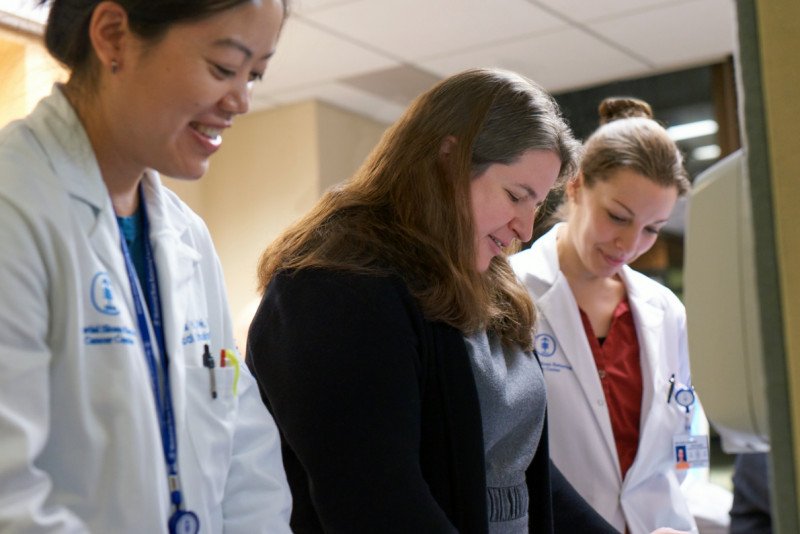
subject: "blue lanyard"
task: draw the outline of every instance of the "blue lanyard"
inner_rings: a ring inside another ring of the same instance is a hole
[[[164,457],[167,465],[171,501],[179,511],[183,502],[179,482],[177,458],[177,442],[168,368],[169,362],[165,344],[160,298],[155,264],[150,243],[148,221],[143,196],[140,194],[140,206],[142,217],[142,236],[144,244],[146,295],[153,330],[159,349],[161,369],[163,376],[163,393],[160,385],[158,364],[154,349],[142,298],[137,281],[137,277],[131,256],[126,243],[125,237],[120,230],[121,247],[131,288],[142,343],[150,374],[154,398],[159,417]]]

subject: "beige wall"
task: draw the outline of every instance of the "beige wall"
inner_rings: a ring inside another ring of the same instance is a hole
[[[0,29],[0,103],[0,127],[12,120],[24,117],[33,109],[38,100],[50,93],[53,82],[66,80],[67,74],[46,52],[39,38],[7,30]]]
[[[66,82],[68,78],[68,72],[57,62],[53,59],[37,39],[27,45],[25,59],[27,73],[26,84],[26,108],[32,110],[41,98],[51,94],[53,82]]]
[[[0,66],[0,101],[4,102],[0,110],[0,124],[4,125],[12,120],[25,115],[28,111],[25,86],[26,77],[25,58],[25,46],[21,44],[0,38],[0,58],[2,58],[2,66]]]
[[[252,113],[236,119],[233,128],[225,134],[222,149],[212,157],[210,171],[197,183],[166,179],[168,186],[175,191],[206,220],[225,271],[227,286],[241,350],[246,328],[258,302],[256,287],[256,266],[261,252],[281,231],[308,211],[326,189],[350,176],[376,143],[384,129],[384,125],[323,103],[310,101],[281,108]]]
[[[335,107],[324,104],[318,104],[318,139],[320,163],[320,188],[325,190],[347,178],[357,169],[375,145],[387,126]]]

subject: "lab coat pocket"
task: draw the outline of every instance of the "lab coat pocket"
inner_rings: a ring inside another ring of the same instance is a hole
[[[209,369],[201,367],[187,368],[188,400],[186,409],[187,415],[188,431],[202,475],[211,491],[213,502],[221,502],[232,455],[237,400],[233,392],[234,368],[216,367],[213,371],[215,375],[217,398],[212,398],[210,386]]]

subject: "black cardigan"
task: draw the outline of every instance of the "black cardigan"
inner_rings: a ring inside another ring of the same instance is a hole
[[[281,434],[283,458],[294,501],[291,523],[294,532],[485,533],[488,527],[483,439],[479,401],[462,332],[446,324],[427,321],[401,279],[320,270],[305,270],[290,274],[281,273],[270,284],[248,334],[248,363],[258,379],[262,397],[273,415]],[[535,456],[526,474],[530,495],[529,532],[616,532],[579,497],[548,459],[547,422]]]

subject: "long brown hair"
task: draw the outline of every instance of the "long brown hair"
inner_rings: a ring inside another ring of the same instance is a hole
[[[561,160],[561,177],[574,173],[578,146],[552,98],[536,84],[514,73],[492,69],[472,69],[444,80],[416,99],[400,119],[386,133],[366,161],[350,180],[326,193],[311,211],[277,238],[262,254],[258,270],[260,290],[264,291],[277,271],[310,268],[338,269],[376,275],[397,274],[404,280],[429,320],[446,322],[467,334],[486,328],[499,334],[504,342],[530,347],[535,314],[526,290],[519,283],[505,258],[495,257],[486,273],[480,274],[475,267],[474,235],[469,183],[493,163],[513,164],[526,150],[552,150]],[[456,140],[447,160],[439,155],[446,138]]]

